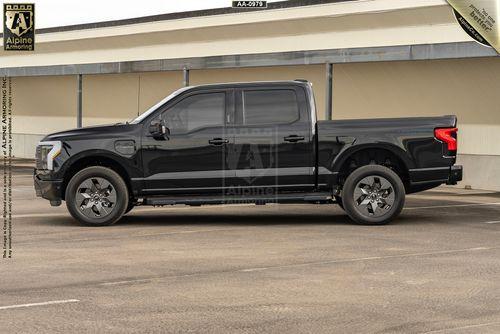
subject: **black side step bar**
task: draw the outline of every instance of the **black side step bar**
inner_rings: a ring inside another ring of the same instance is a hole
[[[156,206],[171,205],[176,205],[180,204],[197,206],[201,205],[224,204],[232,204],[253,203],[257,204],[276,203],[332,203],[333,194],[326,192],[320,192],[316,193],[279,194],[271,195],[247,196],[222,195],[216,196],[162,196],[145,197],[143,204]]]

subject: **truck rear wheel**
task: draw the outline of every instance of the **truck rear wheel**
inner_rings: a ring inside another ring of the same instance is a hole
[[[75,219],[84,224],[94,226],[100,226],[111,225],[120,219],[125,212],[128,206],[128,190],[126,184],[119,174],[108,168],[98,166],[94,166],[83,169],[71,178],[66,189],[65,199],[68,210]]]
[[[385,224],[389,222],[399,215],[404,205],[405,199],[405,188],[399,176],[393,171],[386,167],[378,165],[368,165],[359,168],[352,172],[347,178],[342,190],[342,198],[344,209],[352,220],[357,223],[370,225]]]

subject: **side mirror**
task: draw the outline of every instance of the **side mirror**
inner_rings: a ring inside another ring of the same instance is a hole
[[[169,139],[170,131],[163,120],[154,120],[150,123],[149,130],[150,134],[154,137],[153,138],[162,140]]]

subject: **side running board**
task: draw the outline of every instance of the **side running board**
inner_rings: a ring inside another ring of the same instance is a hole
[[[333,194],[326,192],[322,193],[308,193],[265,195],[267,196],[233,196],[231,195],[209,196],[154,196],[145,198],[143,204],[156,206],[173,205],[194,205],[192,206],[219,204],[232,204],[253,203],[257,204],[276,203],[332,203]]]

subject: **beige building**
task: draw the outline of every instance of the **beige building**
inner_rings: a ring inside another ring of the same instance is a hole
[[[500,91],[500,59],[494,50],[475,43],[457,24],[450,6],[443,0],[369,0],[350,1],[301,0],[270,4],[266,10],[236,10],[229,8],[170,14],[142,18],[37,30],[36,52],[0,52],[0,74],[13,77],[14,101],[14,155],[21,157],[33,157],[35,143],[48,133],[74,127],[116,122],[131,119],[171,92],[187,84],[192,85],[215,82],[291,79],[308,79],[314,86],[320,119],[396,117],[455,114],[459,117],[459,161],[465,167],[465,177],[460,186],[470,185],[474,188],[500,190],[500,149],[500,107],[498,95]]]

